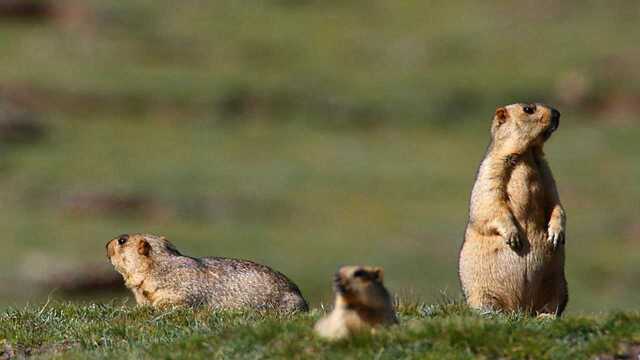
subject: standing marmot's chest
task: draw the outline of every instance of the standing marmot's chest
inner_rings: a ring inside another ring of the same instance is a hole
[[[507,185],[508,202],[514,214],[518,219],[537,218],[543,216],[545,205],[545,191],[539,171],[534,164],[527,162],[523,162],[514,167]]]

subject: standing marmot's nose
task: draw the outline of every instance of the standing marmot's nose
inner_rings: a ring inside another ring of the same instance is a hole
[[[551,117],[552,131],[555,131],[559,126],[560,112],[555,109],[552,108],[551,111]]]

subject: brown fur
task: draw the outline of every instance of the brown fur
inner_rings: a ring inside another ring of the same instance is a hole
[[[194,258],[182,255],[166,238],[147,234],[126,234],[107,242],[107,256],[118,272],[122,274],[126,286],[131,289],[138,304],[159,307],[169,305],[186,305],[190,306],[205,305],[218,309],[248,309],[274,311],[284,313],[307,311],[308,307],[297,286],[284,275],[265,266],[250,261],[217,257]]]
[[[542,104],[513,104],[497,110],[491,128],[492,140],[485,158],[481,163],[471,196],[469,221],[459,259],[459,276],[466,300],[471,307],[482,310],[513,311],[560,316],[564,310],[568,299],[568,291],[564,273],[565,250],[564,246],[565,230],[565,216],[551,171],[544,157],[543,145],[559,124],[559,112]],[[529,115],[524,109],[534,112]]]
[[[344,266],[336,273],[334,284],[336,295],[334,309],[330,314],[319,320],[315,327],[315,331],[320,337],[332,340],[338,340],[349,336],[354,333],[359,332],[397,323],[394,307],[391,297],[383,284],[383,272],[381,268],[355,266]]]

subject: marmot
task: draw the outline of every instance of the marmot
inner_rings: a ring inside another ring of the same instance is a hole
[[[383,269],[375,267],[345,266],[339,269],[334,278],[335,304],[333,311],[325,317],[319,320],[315,326],[315,331],[320,337],[332,340],[342,339],[356,332],[371,330],[376,327],[398,323],[391,296],[383,285]]]
[[[107,256],[117,271],[123,276],[126,286],[131,289],[138,305],[151,305],[155,307],[170,305],[185,305],[190,306],[207,305],[215,309],[248,309],[272,311],[283,313],[304,312],[308,310],[308,306],[297,286],[284,275],[266,266],[245,260],[216,257],[195,258],[183,255],[164,237],[147,234],[125,234],[109,241],[106,246]]]
[[[486,155],[479,168],[471,196],[469,219],[459,259],[459,276],[467,303],[473,308],[492,311],[518,311],[546,316],[560,316],[565,309],[568,299],[568,290],[564,272],[565,250],[565,212],[560,202],[554,179],[543,153],[543,145],[558,127],[560,114],[557,110],[542,104],[513,104],[496,110],[491,129],[491,141]]]

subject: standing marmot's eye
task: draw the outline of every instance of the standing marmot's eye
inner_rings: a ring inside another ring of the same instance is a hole
[[[118,239],[118,244],[121,245],[125,244],[127,241],[129,237],[128,235],[121,235]]]
[[[536,106],[534,105],[527,105],[523,106],[523,111],[528,114],[533,114],[536,110]]]
[[[367,276],[367,272],[365,270],[361,269],[358,270],[357,270],[353,273],[353,277],[358,277],[365,278]]]

